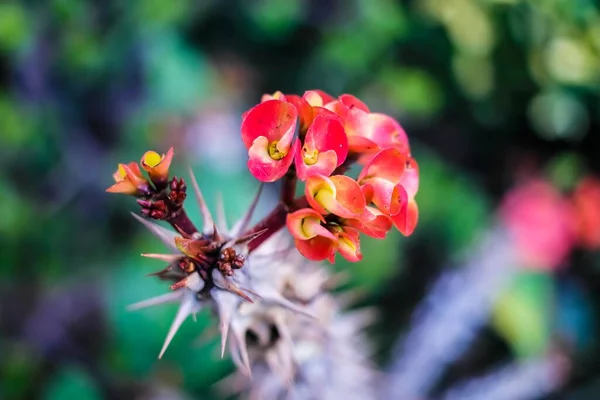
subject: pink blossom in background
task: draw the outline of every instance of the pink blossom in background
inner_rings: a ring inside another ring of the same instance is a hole
[[[576,242],[576,217],[575,210],[569,201],[562,196],[560,192],[547,182],[540,180],[533,180],[510,191],[505,197],[500,208],[500,218],[509,231],[517,247],[519,258],[524,267],[543,270],[555,270],[564,261]]]

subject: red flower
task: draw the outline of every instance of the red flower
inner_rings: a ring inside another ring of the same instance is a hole
[[[363,169],[358,177],[358,181],[369,202],[373,202],[378,208],[382,212],[387,215],[396,215],[400,210],[402,203],[407,201],[408,197],[405,188],[400,184],[406,168],[407,158],[403,153],[396,149],[391,148],[380,151]]]
[[[366,199],[367,203],[372,203],[384,214],[390,216],[393,223],[400,232],[407,236],[413,232],[418,220],[418,208],[414,197],[418,190],[418,166],[415,160],[409,157],[398,148],[392,147],[379,151],[363,169],[359,176],[358,180]]]
[[[300,180],[306,180],[307,176],[317,174],[328,176],[339,166],[345,161],[348,153],[348,142],[343,128],[338,117],[320,115],[315,118],[306,135],[304,140],[304,144],[302,148],[298,147],[295,158],[296,173]]]
[[[351,262],[356,262],[362,260],[362,255],[360,247],[360,243],[359,232],[355,229],[349,226],[341,225],[330,225],[330,229],[334,234],[337,239],[338,244],[337,251],[347,260]],[[335,254],[332,253],[328,258],[331,263],[335,263]]]
[[[112,193],[120,193],[137,196],[141,196],[149,193],[149,183],[143,176],[137,163],[131,162],[128,164],[119,164],[117,171],[112,175],[116,183],[110,187],[105,191]]]
[[[283,177],[288,170],[293,160],[294,155],[299,144],[298,140],[293,138],[298,114],[296,107],[290,103],[280,100],[267,100],[253,108],[244,114],[241,129],[243,141],[249,151],[249,157],[248,166],[250,171],[256,179],[265,182],[273,182]]]
[[[390,217],[394,225],[398,230],[401,233],[405,236],[410,236],[414,231],[418,222],[419,213],[417,204],[414,198],[408,198],[407,202],[402,206],[399,213]]]
[[[332,111],[341,117],[344,123],[344,128],[348,137],[349,147],[350,151],[356,153],[374,152],[378,150],[378,145],[369,136],[369,130],[370,124],[369,115],[370,111],[367,106],[354,96],[346,94],[341,96],[337,99],[325,105],[326,108]]]
[[[326,228],[322,224],[326,223],[324,217],[314,209],[306,208],[287,215],[286,221],[288,229],[294,238],[296,246],[300,253],[308,259],[316,261],[321,261],[330,257],[337,250],[338,244],[337,238]]]
[[[322,214],[327,214],[331,213],[343,218],[359,218],[363,215],[366,205],[365,198],[357,182],[351,178],[343,175],[337,175],[329,177],[317,174],[309,176],[306,182],[305,193],[308,203],[316,210]]]
[[[295,240],[296,247],[302,255],[311,260],[320,261],[327,259],[334,264],[335,260],[335,252],[337,251],[345,258],[350,261],[355,262],[362,259],[362,254],[360,250],[359,232],[355,229],[351,227],[333,223],[327,223],[325,219],[321,214],[314,210],[309,208],[304,208],[288,215],[286,223],[290,232]]]
[[[379,149],[392,148],[396,148],[406,155],[410,155],[410,148],[407,135],[399,123],[393,118],[387,115],[379,113],[370,113],[366,122],[362,128],[362,134],[371,140],[377,145]],[[360,160],[361,164],[368,164],[374,155],[372,152],[362,156]]]
[[[376,207],[367,206],[364,213],[360,218],[350,219],[343,219],[342,221],[343,225],[349,226],[368,236],[380,239],[384,239],[393,225],[392,219],[382,213]]]
[[[577,229],[579,241],[583,246],[593,249],[600,247],[600,180],[592,177],[585,177],[578,185],[573,195],[573,201],[576,212]]]
[[[320,90],[309,90],[311,91],[306,91],[302,97],[295,95],[286,95],[286,99],[296,107],[298,111],[300,122],[300,135],[302,136],[308,130],[316,116],[324,114],[334,116],[335,114],[323,106],[333,100],[333,97]]]

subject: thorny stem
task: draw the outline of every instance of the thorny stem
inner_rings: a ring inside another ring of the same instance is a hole
[[[244,235],[251,234],[265,229],[269,229],[267,231],[253,240],[248,245],[248,251],[252,252],[271,236],[277,232],[285,226],[288,209],[283,203],[280,203],[273,211],[260,221]]]
[[[269,229],[250,243],[249,244],[249,252],[251,252],[270,237],[281,229],[286,225],[286,220],[287,214],[307,205],[306,200],[304,196],[294,200],[296,190],[297,178],[295,169],[291,167],[283,178],[280,195],[280,202],[272,212],[260,221],[245,234],[250,234],[258,232],[265,229]]]
[[[165,220],[174,227],[173,228],[177,230],[176,226],[191,237],[194,234],[198,232],[198,230],[194,224],[189,218],[187,214],[183,208],[181,208]]]
[[[264,233],[249,243],[249,252],[253,251],[269,238],[280,230],[285,227],[287,214],[289,213],[308,206],[308,202],[304,196],[294,199],[289,207],[282,202],[278,204],[278,206],[269,214],[248,231],[244,234],[246,235],[258,232],[265,229],[269,229]]]

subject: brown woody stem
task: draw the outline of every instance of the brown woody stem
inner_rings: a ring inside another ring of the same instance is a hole
[[[175,227],[176,225],[181,230],[191,237],[194,234],[198,232],[198,230],[194,224],[189,218],[183,207],[178,210],[165,220],[170,224],[177,230]]]

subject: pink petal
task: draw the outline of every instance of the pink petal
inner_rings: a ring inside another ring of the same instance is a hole
[[[307,178],[305,192],[306,197],[310,205],[316,210],[324,214],[332,213],[343,218],[354,218],[362,215],[366,202],[359,185],[352,178],[341,175],[332,176],[328,178],[322,175],[312,175]]]
[[[297,150],[299,143],[298,139],[295,140],[288,153],[282,158],[278,160],[273,159],[269,156],[267,139],[264,137],[259,137],[254,141],[249,150],[249,154],[248,167],[253,176],[258,180],[265,182],[272,182],[277,180],[284,176],[287,172],[294,159],[294,154]]]
[[[350,227],[344,227],[342,231],[337,234],[338,238],[338,246],[337,251],[347,260],[351,262],[356,262],[362,260],[362,255],[360,247],[360,242],[359,235],[358,231]]]
[[[348,152],[348,140],[340,119],[336,116],[317,115],[307,132],[304,145],[308,150],[316,150],[320,152],[331,150],[335,151],[337,160],[337,166],[341,165],[346,159]]]
[[[411,199],[401,211],[397,215],[391,217],[395,227],[405,236],[410,236],[413,232],[417,224],[418,220],[418,209],[417,204],[414,199]]]
[[[308,259],[314,261],[322,261],[334,254],[337,248],[337,241],[322,236],[318,236],[307,240],[295,240],[296,247],[301,254]]]
[[[243,119],[241,127],[241,132],[244,143],[249,150],[255,139],[262,136],[267,138],[268,142],[278,141],[277,148],[282,151],[288,148],[293,138],[298,112],[296,108],[293,104],[279,100],[268,100],[261,103],[249,110]]]
[[[371,162],[364,167],[359,176],[358,182],[362,184],[368,180],[375,177],[387,180],[394,184],[394,185],[401,181],[406,167],[407,159],[406,155],[396,148],[388,148],[382,150],[373,158]]]
[[[287,215],[286,222],[288,229],[294,238],[301,240],[307,240],[319,236],[325,237],[335,241],[335,236],[320,224],[325,222],[323,216],[314,210],[309,208],[305,208]]]
[[[393,118],[384,114],[376,113],[369,114],[370,132],[368,136],[382,148],[395,147],[407,154],[410,153],[408,137],[401,125]]]
[[[296,173],[299,180],[305,181],[309,175],[319,175],[330,176],[338,165],[336,153],[332,150],[317,154],[317,161],[311,165],[306,164],[303,156],[304,154],[304,149],[299,146],[295,154],[295,159]]]
[[[357,109],[363,111],[367,113],[370,113],[368,106],[356,97],[352,95],[346,94],[344,94],[340,96],[339,97],[340,102],[350,109]]]

